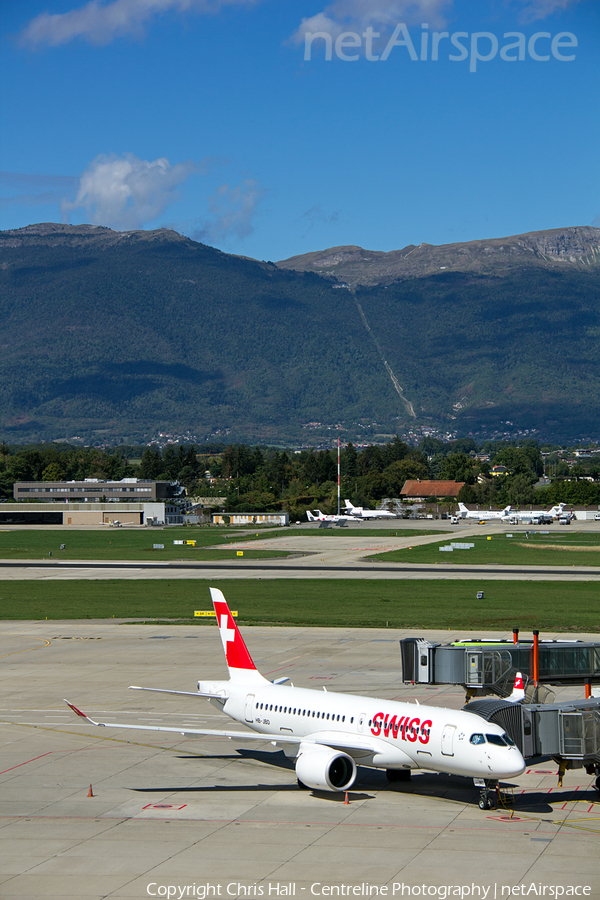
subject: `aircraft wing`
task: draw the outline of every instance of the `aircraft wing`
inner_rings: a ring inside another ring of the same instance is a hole
[[[291,738],[286,735],[280,736],[267,735],[254,732],[248,732],[208,729],[194,729],[187,726],[174,727],[170,726],[138,725],[128,723],[100,722],[92,719],[67,700],[63,700],[78,717],[82,718],[91,725],[102,727],[111,727],[124,729],[145,730],[175,733],[185,736],[194,736],[198,735],[209,736],[266,741],[275,740],[279,742],[300,743],[301,738]]]
[[[226,693],[204,693],[196,691],[192,692],[164,689],[149,688],[137,686],[129,686],[129,689],[140,690],[144,691],[165,693],[169,694],[198,697],[204,699],[217,699],[223,701],[227,699]]]
[[[341,733],[317,733],[306,736],[295,736],[287,734],[267,734],[249,731],[247,732],[210,729],[196,729],[186,726],[172,727],[174,726],[137,725],[128,723],[100,722],[92,719],[66,699],[64,701],[78,717],[80,717],[93,726],[152,731],[180,734],[185,737],[206,736],[222,737],[230,739],[269,742],[276,744],[321,744],[347,753],[356,758],[369,755],[377,749],[374,742]]]

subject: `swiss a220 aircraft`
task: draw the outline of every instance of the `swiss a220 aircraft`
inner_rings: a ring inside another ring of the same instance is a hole
[[[210,588],[230,679],[221,681],[198,681],[198,692],[179,691],[131,686],[137,690],[146,690],[208,699],[213,706],[253,730],[248,732],[130,724],[94,721],[65,700],[73,711],[92,725],[178,733],[190,737],[213,735],[244,741],[269,739],[294,760],[299,786],[319,791],[344,792],[351,788],[357,777],[357,765],[385,769],[390,781],[409,779],[412,770],[421,769],[470,777],[482,788],[479,804],[482,809],[492,809],[494,792],[499,780],[519,776],[525,769],[525,762],[519,750],[501,727],[468,712],[362,696],[296,687],[268,681],[257,670],[221,591]]]

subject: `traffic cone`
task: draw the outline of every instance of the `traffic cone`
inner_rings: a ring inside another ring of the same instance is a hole
[[[93,789],[92,788],[92,784],[90,784],[89,787],[88,795],[87,796],[88,798],[93,797],[94,797]]]
[[[346,790],[345,795],[344,805],[349,805],[348,793]]]

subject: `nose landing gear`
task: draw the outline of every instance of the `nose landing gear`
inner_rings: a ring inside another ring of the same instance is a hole
[[[479,803],[479,808],[483,810],[491,810],[495,808],[495,792],[483,791],[480,796]]]
[[[496,808],[498,804],[498,781],[478,779],[477,778],[476,783],[481,789],[478,807],[483,810],[491,810]]]

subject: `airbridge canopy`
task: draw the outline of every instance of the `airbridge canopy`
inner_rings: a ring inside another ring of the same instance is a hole
[[[511,692],[516,672],[531,677],[533,673],[533,642],[512,643],[507,641],[490,642],[468,641],[445,645],[416,638],[408,638],[400,641],[404,683],[451,684],[463,685],[466,689],[506,696]],[[600,685],[600,643],[577,641],[542,641],[539,645],[539,683],[555,685],[584,684],[587,679]]]
[[[540,756],[558,757],[570,760],[572,765],[585,765],[591,763],[600,763],[600,700],[595,699],[556,704],[515,704],[504,700],[490,699],[473,700],[462,708],[502,727],[516,743],[525,758]]]

